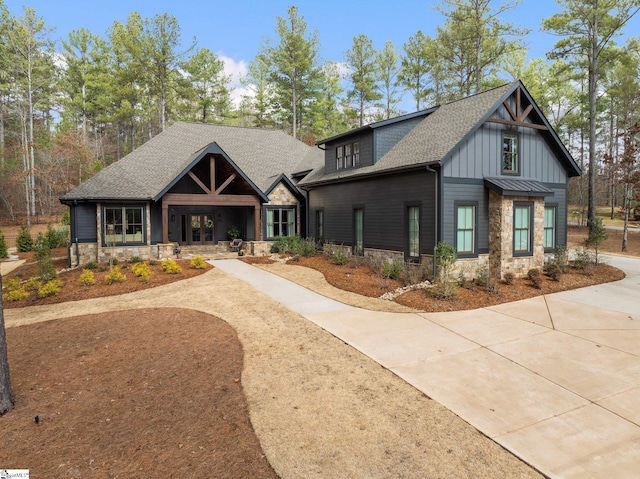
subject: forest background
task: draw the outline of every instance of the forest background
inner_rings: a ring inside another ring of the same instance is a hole
[[[82,11],[67,15],[80,23],[61,37],[35,9],[0,0],[0,224],[27,224],[64,213],[59,197],[109,164],[115,162],[178,120],[252,127],[281,128],[308,144],[358,126],[454,100],[521,78],[585,174],[570,182],[569,199],[577,208],[572,220],[591,223],[597,205],[605,205],[634,219],[639,192],[640,40],[634,36],[640,0],[560,0],[535,29],[522,27],[532,4],[517,1],[445,0],[438,3],[412,1],[395,5],[386,30],[374,22],[359,22],[353,8],[379,8],[378,21],[385,21],[386,3],[345,2],[326,9],[313,22],[327,27],[309,29],[305,9],[319,15],[317,7],[282,6],[279,2],[237,2],[245,10],[260,10],[260,35],[253,58],[239,64],[223,54],[210,23],[229,25],[219,43],[228,45],[255,37],[255,11],[251,31],[236,6],[226,8],[223,2],[198,2],[207,44],[183,34],[177,17],[171,12],[144,14],[133,11],[99,33],[82,26]],[[346,40],[339,55],[329,59],[321,57],[324,30],[334,44],[337,36]],[[156,8],[183,9],[179,4],[155,2]],[[541,35],[554,40],[541,52]],[[408,25],[419,25],[423,15],[426,29],[409,30]],[[49,2],[56,9],[74,2]],[[398,14],[408,20],[398,25]]]

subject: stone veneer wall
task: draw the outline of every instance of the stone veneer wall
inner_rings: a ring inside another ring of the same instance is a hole
[[[502,196],[490,190],[489,197],[489,271],[492,278],[499,280],[503,278],[505,273],[511,272],[517,277],[525,276],[530,268],[543,268],[545,255],[543,246],[544,224],[544,198],[538,197],[512,196]],[[514,211],[513,204],[518,201],[533,201],[534,207],[533,237],[532,256],[513,256],[513,217]]]
[[[300,219],[301,215],[300,206],[300,202],[282,182],[280,182],[273,189],[268,196],[270,201],[266,205],[291,206],[297,206],[296,231],[299,232],[301,231]],[[263,228],[262,223],[260,228]]]

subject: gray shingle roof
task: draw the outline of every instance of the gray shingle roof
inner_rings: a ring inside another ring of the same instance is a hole
[[[324,159],[322,151],[304,144],[282,131],[217,125],[177,122],[158,135],[62,197],[63,201],[78,199],[150,199],[155,197],[191,164],[208,145],[215,142],[263,193],[282,172],[290,176],[302,162],[310,169],[323,163]]]
[[[497,106],[499,100],[514,86],[514,82],[459,100],[442,105],[424,119],[375,164],[371,166],[355,169],[344,170],[324,175],[324,166],[320,166],[310,173],[299,185],[305,185],[317,182],[331,181],[346,178],[390,171],[439,162],[468,134],[488,116],[492,107]]]

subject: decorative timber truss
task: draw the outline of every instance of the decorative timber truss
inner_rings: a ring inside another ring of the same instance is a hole
[[[515,92],[516,96],[515,101],[516,107],[516,111],[514,111],[508,99],[502,103],[509,114],[511,119],[507,119],[491,118],[487,119],[487,122],[499,123],[513,126],[524,127],[542,130],[548,130],[548,128],[543,124],[525,121],[533,109],[533,104],[528,104],[525,108],[522,101],[522,91],[521,87],[518,87]]]
[[[251,185],[247,184],[244,176],[239,173],[228,163],[224,157],[216,154],[211,154],[208,159],[209,181],[209,186],[191,170],[186,174],[202,189],[203,193],[194,194],[178,193],[166,193],[162,198],[163,243],[168,243],[169,206],[184,206],[242,206],[254,208],[254,219],[256,240],[260,240],[261,199]],[[236,179],[239,186],[233,187],[234,191],[225,193],[225,190],[231,190]],[[216,180],[221,180],[219,184]]]

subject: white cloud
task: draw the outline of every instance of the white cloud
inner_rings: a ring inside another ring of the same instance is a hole
[[[241,82],[241,78],[247,75],[247,63],[243,60],[236,61],[220,52],[217,54],[218,58],[224,62],[224,74],[231,77],[231,81],[230,85],[233,89],[231,94],[231,98],[235,106],[239,105],[243,97],[250,92]]]

